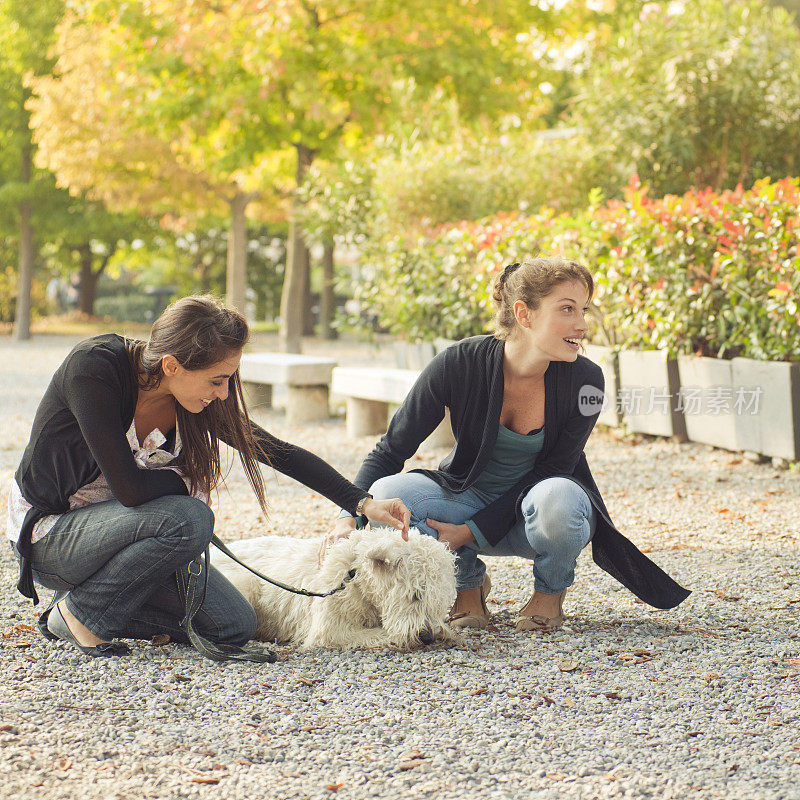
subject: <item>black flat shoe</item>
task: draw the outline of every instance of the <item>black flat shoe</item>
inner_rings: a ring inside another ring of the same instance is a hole
[[[93,657],[105,657],[126,656],[132,654],[130,649],[126,644],[115,642],[105,642],[93,647],[81,645],[71,631],[58,606],[56,604],[50,611],[47,623],[48,630],[53,638],[71,643],[86,655]]]
[[[41,613],[37,620],[37,625],[42,635],[49,640],[59,641],[59,637],[50,632],[48,626],[48,622],[51,611],[59,602],[67,596],[68,592],[64,590],[57,590],[54,594],[50,604],[45,611]]]

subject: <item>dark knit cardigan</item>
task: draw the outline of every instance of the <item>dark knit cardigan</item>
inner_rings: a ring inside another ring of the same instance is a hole
[[[404,464],[444,418],[445,408],[449,409],[456,445],[436,470],[418,470],[456,493],[470,488],[489,462],[496,442],[504,390],[504,342],[492,336],[478,336],[458,342],[437,355],[425,368],[390,423],[388,430],[364,461],[354,482],[365,491],[378,479],[402,471]],[[473,520],[489,543],[495,546],[521,517],[520,504],[529,489],[543,479],[559,476],[572,479],[586,491],[597,513],[597,526],[592,542],[593,561],[645,602],[660,609],[674,608],[690,594],[641,552],[615,528],[593,478],[583,449],[599,413],[585,417],[578,408],[579,391],[585,386],[604,391],[604,379],[600,367],[579,354],[575,363],[552,361],[545,372],[545,408],[544,445],[532,470],[501,496],[473,516]]]
[[[17,547],[21,557],[19,591],[38,602],[31,571],[31,535],[37,521],[47,515],[64,513],[69,510],[69,499],[78,489],[94,480],[102,473],[117,500],[129,508],[166,495],[188,495],[188,490],[180,476],[170,469],[143,470],[137,467],[126,436],[134,417],[138,394],[138,385],[130,363],[124,339],[114,333],[85,340],[73,349],[55,373],[37,410],[28,444],[15,476],[22,495],[32,507],[25,517]],[[259,459],[302,483],[353,513],[358,502],[367,493],[348,481],[325,462],[310,452],[278,439],[251,422],[254,437],[270,459]]]

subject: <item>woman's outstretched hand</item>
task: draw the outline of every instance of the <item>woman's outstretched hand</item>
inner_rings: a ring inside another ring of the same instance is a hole
[[[400,530],[403,539],[407,542],[410,520],[410,512],[400,498],[395,498],[383,500],[377,500],[370,498],[365,501],[363,508],[364,513],[371,522],[387,525]]]
[[[399,498],[384,500],[367,499],[363,507],[364,513],[371,522],[387,525],[400,530],[402,538],[407,541],[410,521],[410,512]],[[343,517],[338,519],[331,530],[322,538],[318,552],[318,562],[320,566],[324,560],[327,549],[340,539],[348,538],[357,525],[354,517]]]
[[[438,540],[445,543],[450,549],[454,551],[467,544],[474,541],[474,535],[466,524],[459,525],[440,522],[427,518],[426,524],[438,532]]]

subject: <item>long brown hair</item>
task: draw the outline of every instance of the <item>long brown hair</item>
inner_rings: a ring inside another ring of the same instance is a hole
[[[249,329],[245,318],[210,295],[184,297],[171,305],[154,321],[148,342],[127,340],[128,353],[141,390],[157,389],[163,378],[162,357],[172,354],[186,371],[205,369],[242,350],[249,339]],[[176,402],[176,415],[181,434],[182,446],[179,463],[183,472],[189,480],[191,492],[201,491],[208,495],[222,479],[219,443],[222,438],[238,451],[241,462],[263,512],[267,513],[265,488],[259,464],[259,455],[269,461],[269,456],[254,439],[237,369],[228,379],[228,397],[224,400],[216,400],[198,413],[191,413]]]
[[[590,301],[594,291],[594,282],[591,274],[585,266],[561,257],[541,257],[506,266],[495,281],[493,289],[493,299],[496,305],[495,326],[495,337],[504,340],[508,339],[517,327],[514,312],[514,303],[520,299],[532,310],[537,310],[542,299],[551,293],[557,285],[566,281],[576,281],[585,284]]]

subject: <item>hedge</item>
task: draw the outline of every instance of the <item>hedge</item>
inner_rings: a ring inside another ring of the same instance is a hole
[[[788,361],[800,359],[799,264],[800,192],[797,179],[761,180],[746,192],[742,187],[718,193],[709,189],[652,199],[634,175],[621,200],[604,202],[596,196],[586,211],[573,216],[543,209],[536,215],[498,214],[481,221],[442,226],[410,241],[400,236],[370,243],[366,252],[369,280],[359,299],[392,331],[413,340],[459,338],[487,331],[492,324],[491,287],[496,274],[507,263],[538,255],[561,254],[586,264],[596,276],[593,341],[621,347],[658,348],[678,353]]]

